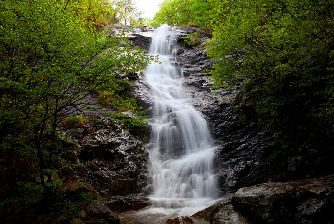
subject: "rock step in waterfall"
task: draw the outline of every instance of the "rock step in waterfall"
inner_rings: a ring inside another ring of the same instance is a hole
[[[171,47],[173,41],[172,37],[167,34],[169,28],[166,24],[158,29],[156,34],[153,38],[149,52],[152,55],[158,55],[160,63],[156,62],[152,62],[147,68],[145,73],[147,81],[150,84],[154,101],[152,132],[151,140],[147,146],[150,152],[150,159],[152,166],[152,177],[153,193],[150,198],[154,207],[173,208],[209,206],[218,197],[218,193],[216,179],[214,171],[214,159],[215,155],[213,143],[205,119],[192,106],[187,104],[187,99],[182,88],[182,83],[176,70],[171,63],[172,51]]]

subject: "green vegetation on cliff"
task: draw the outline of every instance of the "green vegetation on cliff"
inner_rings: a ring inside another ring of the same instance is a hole
[[[306,0],[258,0],[254,1],[246,0],[209,0],[205,1],[187,0],[167,0],[162,4],[160,12],[156,13],[155,20],[159,23],[167,23],[171,25],[182,25],[191,24],[199,26],[205,26],[213,31],[213,37],[208,46],[208,55],[212,57],[215,63],[212,75],[216,88],[233,86],[235,82],[243,80],[245,90],[240,95],[240,105],[235,108],[243,122],[249,126],[259,126],[268,130],[282,142],[281,148],[269,156],[274,160],[283,159],[279,155],[280,151],[285,153],[293,148],[300,152],[292,152],[308,156],[310,161],[315,156],[325,157],[331,153],[332,140],[334,136],[334,66],[333,62],[334,52],[334,1]],[[207,7],[196,8],[202,3]]]
[[[334,44],[333,16],[334,10],[333,1],[263,1],[236,1],[231,5],[228,1],[218,2],[214,5],[215,19],[212,25],[214,32],[214,37],[210,43],[209,52],[217,61],[213,77],[218,87],[226,82],[231,83],[240,77],[244,78],[248,88],[252,93],[260,95],[257,103],[256,112],[265,120],[270,122],[266,125],[281,129],[293,127],[302,132],[305,125],[312,125],[324,134],[333,134],[333,62]],[[301,115],[305,116],[305,120],[300,124],[294,123],[295,119]],[[233,55],[232,59],[223,59],[228,55]]]
[[[334,136],[334,105],[333,96],[334,90],[333,75],[334,32],[333,27],[334,1],[299,1],[259,0],[257,1],[234,1],[232,5],[229,1],[216,1],[213,8],[215,20],[211,24],[214,37],[209,45],[208,52],[216,61],[213,77],[217,87],[233,83],[240,78],[244,80],[245,91],[240,96],[240,106],[236,108],[240,116],[247,125],[259,126],[270,131],[281,143],[273,148],[268,155],[268,164],[275,173],[275,169],[282,169],[278,172],[284,173],[284,166],[280,168],[279,164],[283,164],[293,156],[297,158],[301,167],[297,170],[314,175],[334,172],[331,162],[332,140]],[[233,57],[225,57],[229,54]],[[277,164],[275,168],[271,166]],[[311,172],[307,170],[316,170]]]

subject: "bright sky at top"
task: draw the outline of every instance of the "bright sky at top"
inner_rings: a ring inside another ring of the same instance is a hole
[[[164,1],[162,0],[134,0],[139,10],[144,12],[144,15],[141,17],[148,18],[146,17],[153,18],[155,13],[159,11],[159,4]]]

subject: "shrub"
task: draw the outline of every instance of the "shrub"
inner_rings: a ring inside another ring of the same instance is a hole
[[[66,118],[65,119],[65,125],[67,128],[71,128],[81,125],[85,125],[89,119],[85,116],[82,114],[80,115],[71,115]]]
[[[184,38],[184,42],[189,46],[195,46],[200,44],[201,42],[200,38],[200,34],[199,34],[194,33],[190,34]]]

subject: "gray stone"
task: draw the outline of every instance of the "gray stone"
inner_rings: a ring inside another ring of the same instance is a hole
[[[87,214],[87,215],[84,220],[86,224],[87,223],[92,223],[119,224],[120,222],[119,216],[114,213],[101,201],[97,200],[93,200],[92,202],[87,205],[85,210]]]
[[[301,222],[314,223],[331,223],[333,219],[331,214],[334,209],[334,205],[332,201],[334,185],[333,186],[334,175],[325,177],[291,182],[282,182],[268,183],[239,189],[232,198],[232,204],[234,208],[250,220],[250,221],[258,223],[297,223]]]

